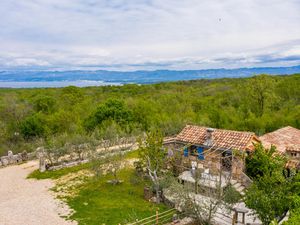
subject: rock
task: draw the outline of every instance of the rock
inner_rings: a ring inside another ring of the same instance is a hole
[[[21,163],[22,162],[22,158],[21,153],[17,153],[19,154],[13,156],[14,162],[15,163]]]
[[[23,161],[27,161],[28,159],[28,154],[26,150],[25,150],[21,153],[21,157]]]
[[[39,159],[39,171],[41,172],[45,172],[46,170],[46,165],[45,158],[42,156],[40,156]]]
[[[1,156],[1,161],[3,166],[7,166],[9,163],[8,157],[6,156],[2,157]]]
[[[27,152],[28,160],[30,160],[35,159],[37,154],[35,153],[37,152],[29,152],[28,154]]]
[[[8,164],[12,164],[16,162],[15,161],[14,156],[12,151],[8,151],[8,156],[7,154],[8,160]]]

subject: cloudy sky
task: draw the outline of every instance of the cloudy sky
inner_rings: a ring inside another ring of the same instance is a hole
[[[300,65],[300,0],[0,0],[0,69],[100,69],[119,70],[188,69],[225,68]]]

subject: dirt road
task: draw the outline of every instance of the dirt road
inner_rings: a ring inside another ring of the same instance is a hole
[[[27,175],[38,167],[38,163],[35,161],[31,161],[24,164],[6,167],[0,169],[0,225],[74,225],[78,223],[67,221],[61,217],[69,214],[70,210],[64,203],[56,199],[49,189],[55,184],[50,180],[42,180],[26,179]]]

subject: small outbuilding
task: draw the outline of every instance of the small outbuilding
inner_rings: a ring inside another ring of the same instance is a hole
[[[287,126],[266,134],[260,137],[260,139],[264,147],[269,148],[273,145],[274,146],[275,146],[278,152],[282,154],[285,154],[290,158],[287,164],[288,169],[289,168],[293,168],[300,169],[300,130],[296,128],[289,126]]]

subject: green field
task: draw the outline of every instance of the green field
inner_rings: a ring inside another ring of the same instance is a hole
[[[74,198],[67,199],[68,204],[75,212],[70,219],[74,219],[80,223],[78,224],[86,225],[109,224],[113,225],[119,223],[123,224],[147,217],[154,215],[157,209],[162,212],[167,209],[165,205],[157,205],[149,202],[143,199],[143,195],[144,181],[137,182],[134,177],[134,171],[126,169],[120,172],[120,179],[124,181],[122,184],[117,185],[113,185],[106,182],[110,177],[109,176],[97,181],[92,180],[85,184],[83,188],[80,190],[79,195]]]
[[[106,182],[112,177],[109,175],[103,176],[98,178],[92,177],[85,179],[83,183],[75,188],[79,190],[77,191],[75,196],[64,198],[62,199],[76,212],[69,218],[78,221],[81,225],[116,224],[130,222],[150,216],[154,215],[157,209],[161,212],[168,208],[162,204],[158,205],[149,202],[143,199],[143,188],[149,184],[147,182],[136,176],[134,169],[125,168],[120,171],[118,175],[119,179],[124,182],[116,186]],[[84,170],[88,170],[92,167],[90,163],[88,163],[55,171],[47,171],[42,173],[37,170],[31,173],[27,178],[34,179],[64,179],[64,177],[62,176],[71,175]],[[137,158],[137,151],[133,151],[126,154],[125,159]],[[56,192],[61,187],[58,185],[52,189]]]

